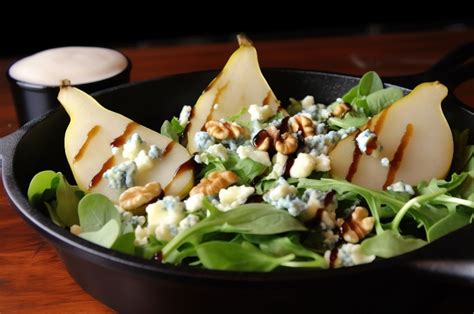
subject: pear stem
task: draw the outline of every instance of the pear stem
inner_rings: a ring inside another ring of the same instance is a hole
[[[237,38],[239,46],[253,46],[253,44],[252,42],[245,34],[241,33],[237,35]]]
[[[63,79],[65,80],[61,80],[60,85],[60,87],[70,87],[71,85],[71,81],[68,79]]]

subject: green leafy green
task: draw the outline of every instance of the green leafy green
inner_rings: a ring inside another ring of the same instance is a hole
[[[254,271],[269,272],[283,263],[292,260],[294,257],[293,253],[282,257],[276,257],[266,254],[248,242],[242,242],[241,244],[233,242],[215,241],[211,241],[200,244],[196,249],[199,259],[204,266],[209,269],[235,271]]]
[[[297,257],[306,258],[302,261],[289,261],[284,263],[283,265],[289,267],[313,267],[326,268],[327,264],[324,258],[318,254],[306,248],[300,243],[299,243],[295,237],[273,237],[275,238],[266,241],[262,241],[260,245],[260,249],[264,252],[268,254],[281,257],[286,256],[292,254]]]
[[[359,127],[363,126],[368,120],[368,118],[377,114],[403,96],[403,92],[400,88],[394,87],[383,88],[383,84],[376,72],[371,71],[364,74],[357,85],[352,88],[342,96],[343,101],[351,106],[353,109],[342,117],[331,117],[328,121],[329,126],[336,129],[340,128]],[[335,102],[328,107],[332,109],[339,104]]]
[[[442,203],[446,206],[446,205],[450,206],[454,204],[452,200],[450,201],[444,199],[445,202],[440,202],[443,200],[442,195],[459,186],[467,178],[467,173],[460,174],[462,175],[453,174],[450,181],[432,179],[429,184],[424,183],[420,183],[417,189],[420,195],[413,198],[408,201],[400,208],[391,224],[393,230],[398,230],[401,220],[412,207],[420,207],[424,204],[429,204],[436,207],[435,205]],[[423,223],[428,231],[431,226],[428,225],[426,220],[422,219],[424,217],[417,214],[423,212],[420,210],[412,210],[411,213],[413,217]]]
[[[383,229],[380,221],[381,209],[382,204],[386,205],[395,212],[396,212],[406,203],[392,194],[382,191],[378,191],[362,187],[345,181],[325,178],[319,180],[309,179],[300,179],[297,187],[305,189],[310,188],[325,191],[335,190],[339,195],[343,195],[347,193],[354,193],[361,196],[365,200],[368,205],[372,215],[375,219],[375,227],[377,234],[383,233]]]
[[[328,121],[328,125],[333,128],[340,128],[347,129],[345,128],[355,127],[357,128],[362,126],[367,123],[369,117],[352,112],[348,112],[343,118],[333,117],[329,118]]]
[[[420,239],[412,238],[407,238],[402,236],[396,232],[392,230],[385,230],[385,231],[373,237],[369,238],[365,240],[361,243],[361,247],[363,251],[366,255],[374,255],[380,257],[387,258],[402,254],[407,253],[414,250],[419,248],[427,244],[427,242]]]
[[[289,98],[290,103],[286,109],[289,115],[292,116],[302,111],[302,106],[301,102],[293,98]]]
[[[382,89],[372,93],[367,96],[366,99],[369,112],[370,115],[374,115],[380,112],[388,106],[392,104],[399,99],[403,97],[403,92],[400,88],[394,87],[390,87],[388,88]]]
[[[99,230],[87,232],[82,232],[78,235],[84,239],[99,245],[107,248],[111,248],[114,243],[117,239],[120,234],[120,225],[117,221],[113,220],[109,220],[107,223],[102,226]]]
[[[142,246],[137,246],[135,249],[135,255],[140,256],[146,259],[150,259],[154,257],[157,253],[161,251],[165,244],[164,242],[157,240],[155,236],[153,235],[152,235],[148,237],[148,243]]]
[[[29,202],[33,206],[38,206],[45,202],[50,201],[55,198],[55,193],[57,186],[59,182],[57,173],[53,171],[49,170],[45,170],[38,173],[34,176],[30,182],[27,194]]]
[[[60,227],[68,226],[69,227],[80,222],[79,221],[77,210],[78,204],[84,194],[77,186],[70,185],[65,178],[62,173],[46,170],[35,175],[31,181],[27,192],[29,201],[34,206],[40,207],[44,206],[47,210],[53,222]]]
[[[100,229],[110,221],[114,220],[120,228],[121,222],[120,215],[117,209],[109,199],[105,196],[101,194],[87,194],[79,203],[78,209],[81,232],[92,232],[97,231]]]
[[[369,71],[363,75],[359,82],[357,92],[357,97],[366,96],[383,89],[383,85],[382,81],[376,72],[372,71]]]
[[[134,242],[135,240],[135,236],[134,232],[126,232],[128,233],[124,233],[117,238],[113,244],[111,248],[111,249],[127,254],[131,255],[135,255],[135,246]]]
[[[53,222],[54,223],[58,226],[61,227],[65,227],[65,225],[62,221],[58,216],[55,209],[56,203],[55,201],[54,201],[50,203],[46,202],[44,204],[48,211],[50,217]]]
[[[78,206],[79,221],[81,228],[81,232],[79,236],[87,240],[102,246],[109,248],[113,245],[121,233],[121,221],[119,212],[110,200],[105,196],[101,194],[88,194],[81,199]],[[125,250],[126,245],[122,242],[126,241],[121,239],[117,246],[121,250]]]
[[[166,136],[177,142],[179,141],[179,139],[180,135],[184,132],[185,128],[180,124],[178,118],[174,117],[170,120],[172,121],[165,120],[162,125],[160,131],[161,134]]]
[[[264,194],[266,192],[275,186],[277,181],[276,179],[264,179],[259,181],[258,182],[255,186],[256,192],[256,193],[260,195]]]
[[[303,231],[307,229],[295,218],[290,215],[287,211],[279,210],[268,204],[260,203],[250,203],[238,207],[230,211],[223,213],[217,213],[204,219],[192,227],[182,232],[165,245],[162,252],[165,258],[166,258],[183,244],[201,237],[205,234],[218,231],[222,232],[262,234],[276,234],[291,231]]]
[[[473,212],[461,209],[458,209],[450,213],[438,221],[428,230],[427,235],[429,242],[431,242],[444,236],[451,232],[456,230],[469,224],[472,222]]]
[[[226,120],[231,122],[235,122],[241,118],[244,114],[248,112],[248,107],[243,107],[240,111],[233,115],[229,116]]]
[[[359,84],[358,84],[353,87],[341,97],[345,103],[351,104],[356,97],[357,97],[359,88]]]
[[[235,165],[229,169],[235,172],[239,178],[238,183],[242,185],[250,185],[256,177],[263,175],[269,168],[269,167],[253,160],[248,158],[240,159]]]
[[[58,173],[59,178],[59,182],[57,186],[56,193],[56,200],[57,202],[56,213],[58,217],[65,225],[70,226],[75,224],[79,224],[78,209],[78,205],[79,201],[83,198],[84,194],[77,186],[73,186],[69,184],[61,173]]]

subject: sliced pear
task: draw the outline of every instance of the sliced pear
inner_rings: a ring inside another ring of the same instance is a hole
[[[234,52],[219,75],[211,82],[197,101],[193,109],[193,113],[187,130],[188,150],[192,153],[197,151],[194,139],[194,135],[203,128],[204,124],[210,120],[216,120],[229,117],[240,112],[243,108],[248,107],[252,104],[273,106],[275,113],[279,106],[279,102],[266,81],[260,69],[256,50],[250,41],[245,36],[239,35],[238,39],[240,47]],[[248,114],[244,114],[241,118],[242,121],[248,120]]]
[[[165,193],[184,197],[193,185],[193,170],[191,166],[183,167],[191,158],[185,147],[154,131],[136,123],[124,116],[104,108],[95,99],[78,89],[70,86],[66,82],[60,89],[58,99],[69,115],[71,119],[65,134],[65,150],[68,161],[78,186],[85,191],[102,193],[116,203],[122,190],[110,188],[106,179],[101,176],[108,169],[125,161],[120,153],[112,154],[111,145],[120,148],[133,133],[138,133],[145,143],[156,146],[164,152],[162,157],[154,161],[152,168],[138,173],[135,178],[135,185],[144,185],[149,182],[156,181],[160,183],[163,189],[167,187]]]
[[[340,141],[330,153],[331,165],[331,174],[336,177],[344,178],[354,183],[373,189],[383,189],[395,182],[402,181],[414,186],[423,180],[428,181],[434,178],[444,178],[449,171],[453,156],[453,140],[451,131],[441,109],[441,102],[446,96],[448,91],[446,87],[438,82],[420,84],[408,95],[402,98],[372,118],[367,125],[361,127],[359,131],[369,129],[377,135],[377,145],[383,149],[377,158],[359,153],[355,139],[358,132]],[[385,157],[391,161],[389,167],[383,167],[380,161]]]

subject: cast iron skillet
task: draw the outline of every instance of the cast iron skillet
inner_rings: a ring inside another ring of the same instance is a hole
[[[381,306],[386,310],[412,309],[416,305],[423,306],[423,298],[434,298],[455,287],[474,287],[474,252],[472,244],[474,237],[474,225],[468,226],[414,252],[393,258],[349,268],[326,270],[280,270],[270,273],[248,273],[212,271],[182,266],[178,267],[140,259],[109,250],[88,242],[53,224],[48,216],[29,205],[25,194],[30,180],[37,172],[47,169],[64,172],[71,182],[72,178],[63,150],[63,136],[69,120],[64,110],[59,108],[27,124],[12,134],[0,139],[0,153],[2,161],[4,186],[11,201],[22,217],[54,245],[72,277],[89,293],[107,305],[121,312],[151,311],[165,313],[179,313],[188,310],[232,312],[272,311],[310,306],[316,309],[326,306],[340,307],[341,300],[353,310],[379,311]],[[164,119],[178,114],[182,105],[194,103],[202,91],[217,73],[215,70],[178,75],[116,87],[94,94],[103,105],[153,129],[158,129]],[[315,95],[318,101],[329,103],[358,82],[358,77],[310,71],[281,69],[266,69],[263,73],[277,96],[284,101],[290,97],[301,98],[308,94]],[[450,54],[425,73],[408,77],[384,79],[410,89],[421,81],[440,80],[452,90],[461,82],[473,76],[474,66],[462,64],[473,55],[474,42]],[[450,95],[444,104],[444,110],[451,126],[460,129],[470,128],[474,133],[474,111]],[[396,302],[390,302],[395,295]]]

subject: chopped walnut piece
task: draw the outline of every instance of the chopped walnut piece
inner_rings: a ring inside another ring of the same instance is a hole
[[[343,117],[346,113],[350,111],[352,109],[345,103],[340,103],[333,109],[332,114],[334,116],[339,117]]]
[[[348,218],[344,220],[340,218],[337,221],[338,226],[341,228],[341,232],[345,241],[351,243],[357,243],[367,236],[372,230],[374,226],[374,218],[368,216],[368,210],[365,208],[358,205]]]
[[[236,182],[237,182],[238,178],[234,172],[230,171],[214,171],[209,174],[206,178],[201,179],[200,183],[191,189],[190,194],[191,196],[196,194],[201,193],[205,195],[214,195],[218,194],[221,189],[226,188]]]

